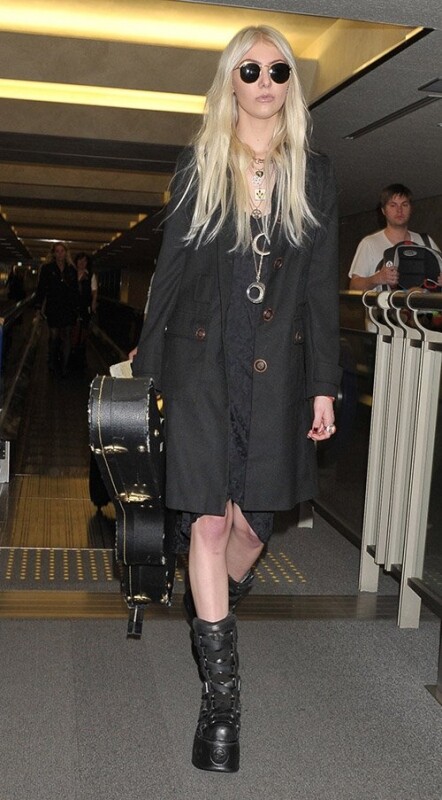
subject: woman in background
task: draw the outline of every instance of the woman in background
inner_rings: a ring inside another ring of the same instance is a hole
[[[73,345],[73,358],[76,364],[80,367],[85,366],[86,346],[91,316],[96,313],[97,306],[98,284],[96,275],[92,272],[92,259],[86,252],[80,252],[75,257],[74,262],[77,273],[78,285],[78,316],[74,330]]]
[[[59,371],[62,377],[66,375],[71,349],[71,342],[72,328],[76,321],[78,305],[78,288],[77,273],[66,245],[60,241],[52,246],[48,262],[42,265],[37,286],[35,304],[42,312],[46,318],[49,330],[49,342],[48,363],[50,371]]]

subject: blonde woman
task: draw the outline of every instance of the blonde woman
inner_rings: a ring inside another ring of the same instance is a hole
[[[292,52],[286,39],[274,29],[261,26],[242,29],[224,50],[208,97],[203,123],[193,145],[184,152],[175,176],[161,253],[149,293],[146,318],[133,366],[134,375],[151,376],[164,399],[167,453],[166,506],[179,511],[179,550],[189,546],[189,587],[184,598],[204,682],[200,714],[194,741],[192,761],[200,769],[231,773],[239,768],[240,705],[235,605],[251,587],[254,565],[272,532],[274,511],[289,509],[316,494],[315,443],[335,433],[333,403],[340,382],[335,188],[328,159],[310,153],[307,140],[308,118]]]

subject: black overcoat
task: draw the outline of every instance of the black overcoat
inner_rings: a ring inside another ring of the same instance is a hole
[[[331,168],[327,157],[311,154],[308,159],[308,197],[320,227],[310,229],[301,248],[288,244],[276,230],[272,237],[270,261],[271,267],[255,339],[251,423],[243,511],[282,511],[314,496],[317,490],[315,443],[306,437],[312,422],[311,398],[317,395],[336,395],[340,381],[339,352],[337,235],[336,192]],[[190,212],[184,203],[175,211],[179,190],[172,198],[159,259],[151,284],[145,321],[133,367],[135,376],[151,376],[164,397],[167,470],[165,503],[172,509],[223,515],[228,491],[228,446],[229,404],[224,343],[233,267],[232,247],[234,240],[232,221],[227,223],[215,241],[197,249],[182,244],[182,235],[188,231]]]

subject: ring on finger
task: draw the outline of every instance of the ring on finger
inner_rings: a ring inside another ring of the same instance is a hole
[[[325,427],[325,431],[330,434],[334,434],[336,431],[336,427],[334,424],[330,424]]]

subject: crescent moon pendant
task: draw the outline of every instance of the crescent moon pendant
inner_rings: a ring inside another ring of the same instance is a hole
[[[266,241],[268,242],[270,241],[267,236],[265,232],[259,232],[254,238],[252,242],[252,248],[255,253],[261,256],[266,256],[270,254],[270,251],[263,251],[259,249],[258,245],[258,241],[261,236],[264,236]]]

